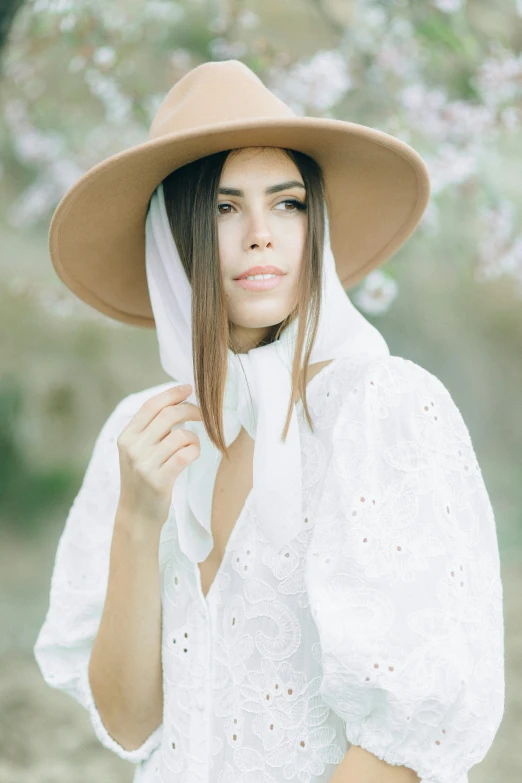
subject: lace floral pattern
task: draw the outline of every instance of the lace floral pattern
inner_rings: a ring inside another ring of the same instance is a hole
[[[446,388],[435,376],[409,360],[392,356],[364,367],[343,403],[333,429],[331,460],[323,492],[321,519],[317,521],[308,556],[307,582],[313,617],[320,631],[323,660],[322,698],[346,721],[346,738],[392,764],[403,764],[414,769],[425,783],[463,783],[469,769],[484,758],[500,725],[504,708],[504,636],[499,558],[493,513],[466,425]]]
[[[199,570],[181,553],[172,516],[162,529],[159,551],[162,607],[163,722],[138,750],[126,751],[107,733],[94,704],[87,677],[88,661],[102,612],[107,583],[112,526],[119,492],[119,468],[116,437],[146,399],[172,384],[164,384],[127,397],[115,409],[100,432],[80,490],[70,511],[57,551],[48,612],[33,651],[46,682],[71,694],[88,710],[99,741],[136,765],[135,783],[174,783],[179,782],[236,783],[243,781],[326,783],[352,743],[360,745],[389,763],[410,766],[427,783],[467,783],[467,771],[484,757],[502,720],[504,700],[502,588],[493,513],[467,429],[448,391],[436,377],[409,360],[391,356],[361,365],[339,358],[322,370],[308,385],[307,395],[315,430],[309,430],[301,402],[297,403],[303,470],[303,518],[300,532],[288,545],[277,551],[263,536],[249,495],[229,539],[222,563],[206,597],[202,594]]]

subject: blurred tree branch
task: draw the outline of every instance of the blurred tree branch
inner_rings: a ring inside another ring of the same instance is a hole
[[[18,11],[24,3],[24,0],[2,0],[0,7],[0,56],[7,42],[12,24]]]

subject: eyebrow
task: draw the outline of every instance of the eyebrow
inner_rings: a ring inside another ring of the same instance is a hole
[[[273,194],[288,189],[298,187],[306,190],[306,189],[303,183],[296,180],[285,181],[271,186],[265,189],[265,194],[268,195]],[[239,189],[224,187],[219,187],[218,193],[222,195],[235,196],[239,196],[241,197],[245,195],[244,191]]]

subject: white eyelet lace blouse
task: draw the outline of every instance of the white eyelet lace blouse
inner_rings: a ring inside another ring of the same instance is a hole
[[[410,766],[425,783],[468,783],[467,770],[483,759],[495,736],[504,712],[504,638],[502,590],[494,515],[466,425],[448,390],[433,374],[411,361],[395,355],[353,366],[348,359],[335,359],[312,379],[306,388],[315,431],[309,429],[301,402],[297,403],[302,442],[304,510],[301,530],[290,545],[276,552],[263,537],[248,497],[230,537],[223,560],[206,598],[202,594],[199,569],[178,550],[175,525],[163,525],[159,549],[162,601],[163,722],[138,749],[126,751],[107,733],[94,702],[87,675],[89,658],[102,613],[107,585],[112,528],[119,495],[119,465],[116,438],[146,399],[173,384],[163,384],[126,397],[116,407],[99,434],[80,490],[73,504],[59,542],[51,584],[49,609],[33,650],[45,682],[68,693],[88,710],[96,735],[104,746],[137,765],[133,783],[283,783],[322,783],[329,780],[351,744],[361,746],[390,764]]]

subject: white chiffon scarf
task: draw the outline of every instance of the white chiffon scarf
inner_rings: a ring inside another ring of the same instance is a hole
[[[301,444],[295,403],[286,440],[282,443],[282,433],[291,396],[291,372],[298,322],[295,318],[275,342],[237,354],[228,348],[228,366],[223,409],[223,427],[227,447],[235,440],[243,426],[254,440],[252,495],[258,521],[265,536],[278,550],[289,542],[301,529],[302,502]],[[191,383],[193,391],[186,401],[199,405],[195,392],[192,350],[191,306],[192,289],[180,259],[167,216],[162,182],[151,197],[146,220],[146,275],[159,345],[160,359],[164,371],[178,383]],[[325,210],[326,224],[323,265],[321,313],[318,331],[309,364],[350,356],[355,363],[364,362],[373,357],[389,355],[388,345],[378,330],[368,322],[350,301],[338,277],[330,244],[328,217]],[[211,526],[212,495],[216,476],[222,455],[207,435],[203,422],[187,421],[178,425],[197,434],[201,445],[200,455],[179,474],[173,485],[169,515],[174,514],[180,548],[192,562],[203,562],[214,548]]]

